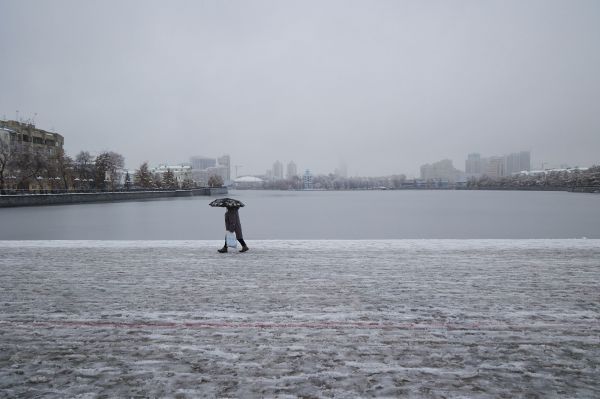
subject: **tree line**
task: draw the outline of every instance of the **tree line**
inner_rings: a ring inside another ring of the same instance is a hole
[[[408,179],[403,174],[381,177],[355,177],[345,178],[333,174],[313,176],[313,189],[333,190],[376,189],[380,188],[391,189],[410,189],[463,188],[475,190],[553,190],[591,192],[600,192],[600,166],[593,166],[587,169],[552,170],[541,173],[521,174],[498,178],[493,178],[484,175],[478,178],[473,178],[467,181],[466,185],[452,184],[442,184],[434,180],[422,180]],[[290,190],[304,189],[302,177],[295,176],[290,178],[262,182],[261,189]]]
[[[62,148],[35,148],[27,143],[12,143],[0,139],[0,193],[37,192],[63,192],[110,191],[144,189],[190,189],[198,186],[189,176],[179,182],[171,170],[161,173],[152,173],[146,161],[136,170],[133,176],[123,170],[125,163],[125,158],[119,153],[112,151],[105,151],[94,157],[88,151],[81,151],[73,158],[67,155]],[[221,176],[211,176],[208,182],[210,186],[216,187],[224,185]]]
[[[495,179],[485,176],[476,179],[472,179],[467,182],[467,189],[502,189],[525,190],[549,190],[582,191],[595,192],[600,191],[600,166],[594,166],[584,170],[578,169],[552,170],[541,173],[529,174],[519,174]]]
[[[85,189],[106,191],[116,189],[118,184],[118,171],[124,167],[124,157],[116,152],[106,151],[93,158],[87,151],[82,151],[74,158],[67,155],[62,148],[33,147],[27,143],[13,143],[0,140],[0,188],[1,192],[14,191],[65,191]]]
[[[312,177],[312,188],[319,190],[350,190],[369,189],[384,188],[397,189],[402,188],[406,180],[406,176],[402,174],[382,177],[343,177],[333,174],[326,175],[317,175]],[[298,176],[294,176],[289,178],[269,181],[265,181],[262,185],[262,189],[287,190],[298,190],[304,188],[303,178]]]

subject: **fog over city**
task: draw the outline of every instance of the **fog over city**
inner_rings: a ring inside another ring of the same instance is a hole
[[[294,160],[300,171],[309,168],[315,173],[331,173],[344,161],[350,175],[376,176],[396,174],[418,175],[420,165],[449,158],[462,170],[468,153],[477,152],[486,156],[531,150],[532,169],[545,165],[589,166],[600,162],[600,2],[596,1],[174,1],[62,1],[0,0],[0,119],[32,119],[39,128],[63,134],[66,153],[114,151],[124,155],[127,168],[137,168],[144,160],[152,164],[185,162],[193,155],[214,156],[230,154],[232,167],[239,164],[239,175],[265,173],[277,159],[284,163]]]

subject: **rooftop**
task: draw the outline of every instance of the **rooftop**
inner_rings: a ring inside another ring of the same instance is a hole
[[[239,183],[262,183],[264,180],[257,177],[251,176],[242,176],[244,177],[239,177],[235,179],[234,178],[234,182]]]

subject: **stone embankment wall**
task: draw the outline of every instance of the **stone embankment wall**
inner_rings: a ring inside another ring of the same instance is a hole
[[[144,191],[112,192],[84,193],[44,194],[20,195],[0,195],[0,207],[11,207],[28,206],[51,205],[100,202],[109,202],[139,200],[175,197],[202,196],[223,195],[228,193],[227,187],[213,188],[206,188],[187,190]]]

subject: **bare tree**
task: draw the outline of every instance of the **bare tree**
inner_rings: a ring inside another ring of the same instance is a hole
[[[33,181],[40,191],[44,188],[42,181],[42,177],[47,175],[48,161],[47,153],[44,151],[32,148],[23,144],[13,147],[14,151],[9,167],[11,169],[15,172],[17,183],[17,188],[30,190]]]
[[[74,161],[70,157],[66,155],[63,149],[60,149],[53,155],[49,157],[47,178],[52,179],[57,187],[60,187],[66,191],[72,186],[73,175],[74,167],[73,168]]]
[[[91,188],[95,188],[94,180],[93,179],[95,176],[95,165],[94,158],[89,152],[85,151],[80,151],[76,156],[74,162],[74,169],[76,177],[75,180],[80,182],[80,187],[86,189]]]
[[[4,140],[0,136],[0,190],[3,191],[7,188],[7,186],[5,178],[7,177],[6,175],[9,171],[9,165],[11,161],[11,153],[10,144],[8,141]]]

